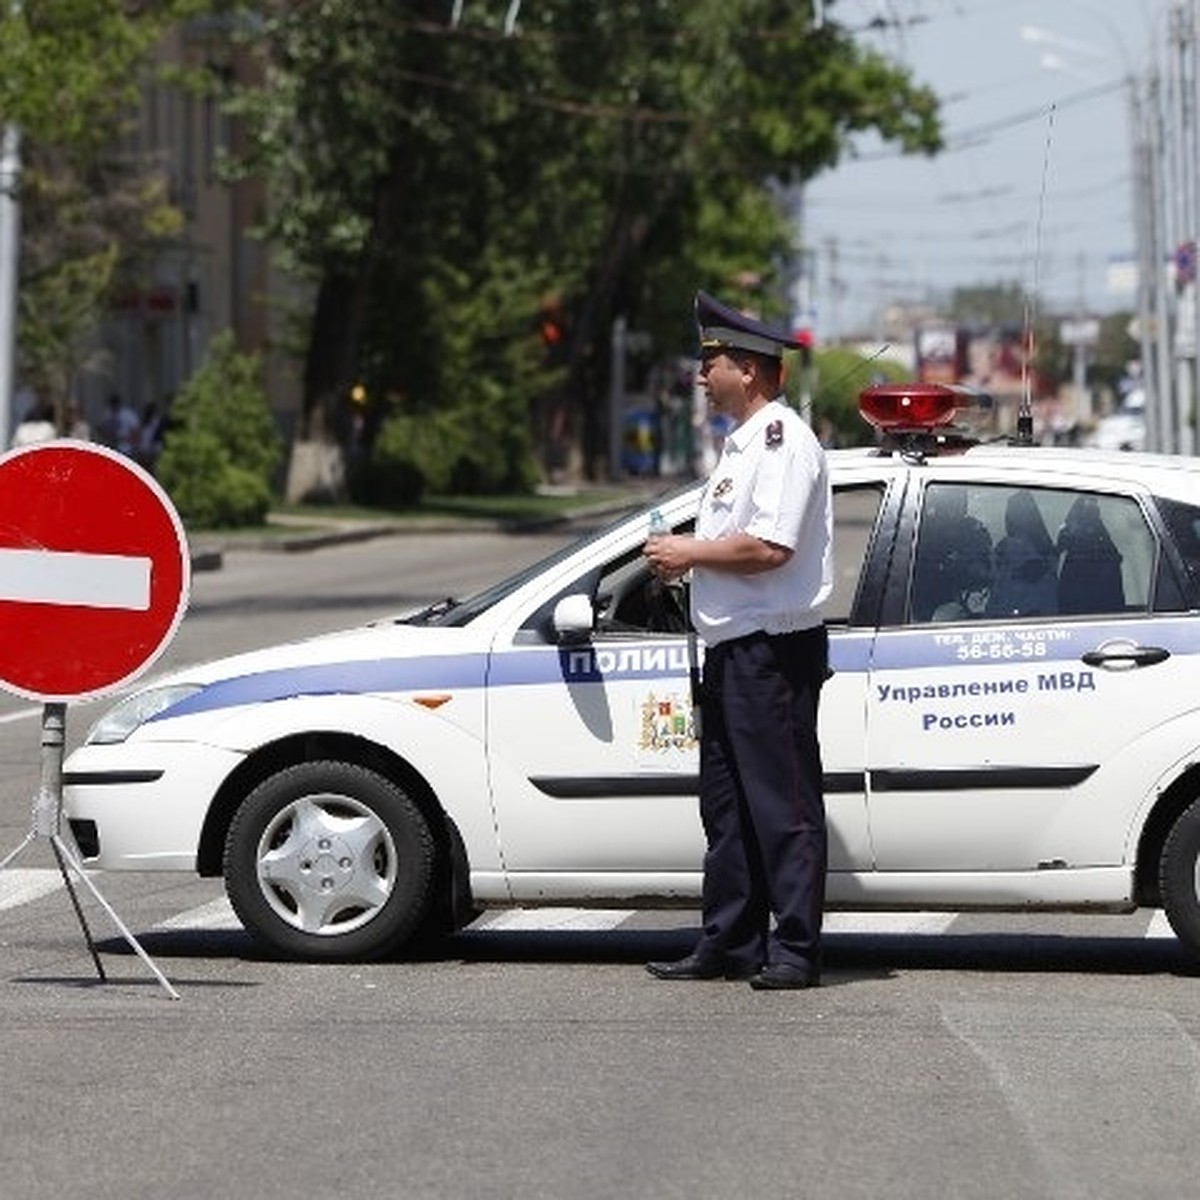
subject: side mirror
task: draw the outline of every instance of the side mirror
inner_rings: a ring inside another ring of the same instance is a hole
[[[555,605],[552,617],[552,625],[555,635],[562,641],[583,641],[593,632],[595,616],[591,599],[585,594],[577,593],[562,597]]]

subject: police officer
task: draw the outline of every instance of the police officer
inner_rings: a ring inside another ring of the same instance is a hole
[[[735,421],[701,499],[695,535],[664,535],[648,540],[644,554],[659,577],[672,580],[691,572],[691,619],[706,648],[701,693],[700,811],[707,842],[702,893],[703,933],[693,952],[681,960],[646,964],[652,976],[676,980],[746,979],[757,989],[807,988],[818,985],[827,842],[817,721],[819,692],[827,673],[827,638],[819,609],[832,587],[830,482],[824,454],[813,432],[782,399],[782,348],[800,348],[791,336],[743,315],[702,292],[695,299],[701,351],[700,377],[712,406]]]

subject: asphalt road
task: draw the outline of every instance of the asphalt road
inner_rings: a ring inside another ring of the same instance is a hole
[[[108,982],[100,983],[45,841],[39,838],[0,877],[0,1197],[183,1197],[571,1197],[1193,1197],[1200,1163],[1200,974],[1153,912],[1117,917],[920,914],[829,917],[825,987],[813,993],[762,994],[735,983],[665,984],[643,973],[644,960],[686,953],[694,934],[695,913],[560,911],[490,915],[422,961],[319,967],[264,959],[233,920],[218,883],[173,876],[96,876],[100,890],[180,994],[173,1001],[84,894]],[[223,571],[196,575],[191,609],[166,659],[178,662],[328,629],[483,584],[562,541],[553,534],[518,539],[489,535],[390,539],[299,555],[227,554]],[[39,758],[37,706],[0,698],[0,857],[26,835]],[[70,710],[69,739],[78,738],[100,705]]]

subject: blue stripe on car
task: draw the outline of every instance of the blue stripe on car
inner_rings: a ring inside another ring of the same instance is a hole
[[[598,683],[611,679],[678,677],[687,673],[686,643],[675,640],[598,642],[572,647],[535,646],[496,653],[357,660],[279,668],[218,681],[152,718],[158,720],[303,696],[374,694],[503,686]],[[872,631],[833,631],[830,650],[833,671],[846,675],[873,669],[877,672],[953,666],[958,668],[1025,665],[1078,660],[1084,652],[1112,639],[1145,640],[1180,653],[1200,652],[1200,619],[1159,619],[976,627],[969,625],[884,630],[878,640]]]

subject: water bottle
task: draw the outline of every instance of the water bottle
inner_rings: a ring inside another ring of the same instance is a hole
[[[650,513],[648,536],[651,539],[670,532],[666,521],[660,510],[656,508]]]

